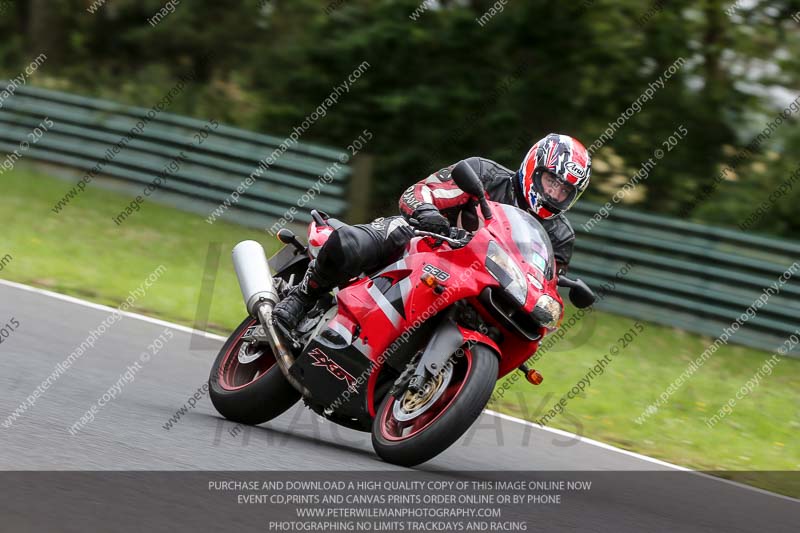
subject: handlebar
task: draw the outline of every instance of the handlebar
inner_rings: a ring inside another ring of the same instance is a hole
[[[450,227],[450,236],[447,236],[437,233],[425,231],[418,229],[419,221],[413,217],[408,219],[409,224],[414,230],[414,236],[435,238],[439,243],[446,242],[455,248],[460,248],[466,246],[472,238],[472,234],[466,230],[456,227]]]
[[[446,242],[455,248],[460,248],[466,246],[469,242],[471,238],[471,234],[463,230],[456,228],[451,228],[451,235],[456,232],[457,238],[448,237],[437,233],[419,230],[414,231],[415,236],[430,237],[441,241]]]

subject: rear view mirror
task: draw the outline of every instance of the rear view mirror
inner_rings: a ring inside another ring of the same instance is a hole
[[[473,197],[480,198],[484,196],[484,189],[482,183],[473,169],[469,165],[465,160],[461,160],[453,169],[451,173],[451,177],[455,183],[459,188]]]
[[[453,169],[451,173],[451,177],[455,183],[460,189],[478,200],[484,218],[488,220],[492,218],[491,210],[486,199],[483,184],[475,172],[465,160],[461,160]]]
[[[587,308],[594,304],[597,298],[593,292],[584,281],[579,279],[575,280],[570,279],[563,276],[559,276],[558,285],[562,287],[567,287],[570,289],[569,294],[569,299],[575,306],[582,309]]]

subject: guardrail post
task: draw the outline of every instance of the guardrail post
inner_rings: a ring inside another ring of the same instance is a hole
[[[369,221],[370,217],[370,208],[373,162],[374,164],[374,157],[369,155],[358,155],[351,162],[352,173],[349,180],[347,201],[349,205],[346,222],[350,224],[365,223]]]

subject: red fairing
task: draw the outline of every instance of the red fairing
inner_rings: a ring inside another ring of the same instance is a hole
[[[531,263],[510,237],[513,225],[500,205],[493,203],[494,219],[486,221],[467,246],[454,250],[446,243],[435,248],[433,239],[425,237],[412,239],[403,258],[368,278],[362,278],[339,292],[337,296],[339,308],[333,323],[340,325],[352,334],[359,333],[353,341],[359,343],[359,351],[373,362],[373,368],[367,383],[366,399],[371,416],[375,414],[374,393],[376,381],[385,361],[398,347],[404,332],[413,332],[423,324],[458,301],[467,301],[477,310],[487,324],[500,330],[503,335],[503,343],[497,344],[483,333],[460,328],[465,339],[485,344],[494,350],[500,358],[499,376],[512,372],[535,353],[541,338],[532,341],[499,323],[495,315],[481,304],[478,297],[486,287],[500,287],[499,281],[485,268],[489,241],[502,242],[504,248],[514,259],[524,272],[528,293],[522,312],[531,313],[539,297],[546,293],[563,305],[557,291],[557,277],[553,273],[548,280],[542,269]],[[445,289],[440,295],[422,280],[424,274],[435,274]],[[539,335],[544,336],[548,331],[541,327]]]

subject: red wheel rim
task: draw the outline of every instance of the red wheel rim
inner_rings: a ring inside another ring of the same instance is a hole
[[[463,389],[472,366],[472,352],[464,349],[464,356],[456,358],[452,377],[443,394],[423,413],[409,421],[398,421],[394,415],[394,405],[397,400],[391,396],[381,414],[381,434],[384,439],[391,441],[404,441],[416,436],[429,427],[448,410]]]
[[[224,356],[219,368],[218,377],[219,384],[223,389],[232,391],[241,389],[248,386],[257,381],[266,374],[268,370],[276,364],[275,356],[269,348],[254,361],[245,364],[240,362],[238,357],[239,351],[244,343],[242,339],[251,327],[258,325],[257,319],[251,318],[238,334]]]

